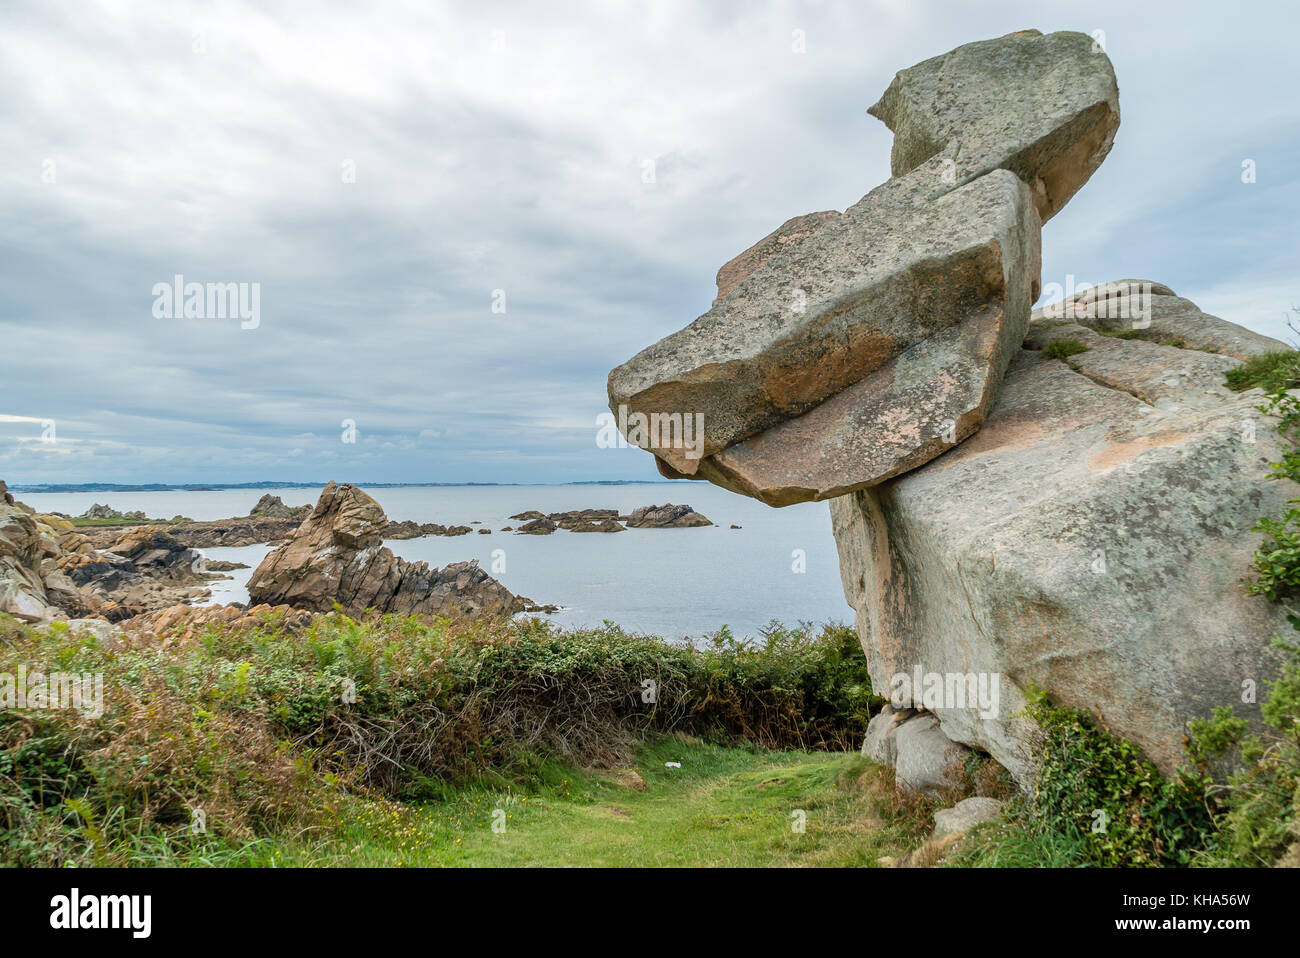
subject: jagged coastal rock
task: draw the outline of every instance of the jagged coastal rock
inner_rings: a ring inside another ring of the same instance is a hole
[[[301,520],[297,518],[284,518],[264,516],[250,516],[225,519],[197,521],[184,521],[164,526],[166,533],[185,547],[195,549],[257,545],[281,542],[296,530]],[[124,526],[110,527],[81,527],[78,531],[85,535],[97,548],[109,549],[123,533]]]
[[[704,413],[702,448],[649,446],[664,476],[703,479],[774,505],[829,498],[844,587],[877,691],[895,700],[870,722],[863,753],[895,767],[900,787],[940,797],[959,784],[972,749],[993,756],[1026,788],[1033,779],[1035,729],[1021,711],[1031,685],[1044,690],[1056,704],[1089,711],[1112,732],[1134,742],[1166,773],[1183,763],[1186,724],[1226,704],[1258,717],[1241,692],[1278,674],[1273,638],[1289,631],[1285,608],[1243,591],[1260,537],[1252,528],[1260,516],[1281,514],[1300,489],[1269,474],[1284,450],[1256,391],[1231,392],[1224,375],[1245,360],[1288,347],[1204,312],[1160,282],[1123,280],[1081,290],[1030,315],[1040,291],[1039,228],[1079,190],[1110,151],[1119,121],[1118,88],[1106,54],[1084,34],[1024,32],[964,46],[899,73],[871,112],[893,130],[892,179],[843,213],[793,219],[719,271],[719,298],[709,313],[610,372],[609,403],[645,413]]]
[[[381,544],[388,520],[377,502],[354,485],[330,483],[324,489],[313,511],[286,543],[268,555],[253,573],[247,586],[253,604],[283,605],[319,612],[329,612],[336,603],[352,615],[371,610],[383,613],[444,615],[511,614],[524,610],[527,604],[471,561],[450,564],[441,569],[432,569],[425,563],[402,560]]]
[[[93,617],[114,623],[149,610],[208,596],[204,582],[215,577],[202,567],[199,554],[181,545],[158,527],[144,526],[112,530],[115,536],[111,549],[99,550],[64,517],[37,513],[5,492],[0,497],[0,610],[28,622],[46,622],[58,619]]]
[[[268,493],[263,495],[249,513],[250,517],[255,517],[304,520],[311,512],[313,507],[307,505],[289,508],[279,497]]]

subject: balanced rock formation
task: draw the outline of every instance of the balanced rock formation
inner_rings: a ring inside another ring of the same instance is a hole
[[[319,612],[329,612],[336,603],[351,615],[371,610],[394,614],[461,615],[493,614],[507,616],[523,610],[526,604],[480,568],[475,561],[452,563],[441,569],[432,569],[425,563],[402,560],[381,544],[389,521],[377,502],[354,485],[329,483],[324,489],[313,511],[286,543],[265,557],[247,584],[252,604],[284,605]]]
[[[1281,514],[1300,487],[1268,476],[1283,452],[1273,422],[1259,411],[1261,391],[1232,392],[1224,386],[1224,373],[1248,357],[1288,347],[1205,313],[1156,284],[1165,303],[1152,309],[1182,346],[1101,335],[1088,326],[1119,321],[1073,313],[1074,321],[1036,318],[982,430],[957,448],[907,475],[830,503],[844,588],[866,651],[873,685],[884,693],[902,676],[926,675],[997,680],[996,708],[946,695],[926,704],[918,694],[909,702],[929,712],[891,711],[873,720],[866,749],[903,769],[907,727],[931,713],[949,740],[989,753],[1024,784],[1032,772],[1032,726],[1019,713],[1030,684],[1047,691],[1055,703],[1092,712],[1113,732],[1134,742],[1166,773],[1182,763],[1185,723],[1225,704],[1257,716],[1258,706],[1241,704],[1243,682],[1262,683],[1277,673],[1273,636],[1290,633],[1285,608],[1242,592],[1261,536],[1251,529],[1260,516]],[[1065,338],[1088,347],[1061,360],[1046,358],[1045,347]],[[1137,316],[1138,334],[1156,328]]]
[[[901,72],[871,111],[895,131],[891,179],[840,215],[816,214],[791,221],[724,268],[716,305],[690,325],[649,347],[609,374],[609,404],[630,442],[653,451],[665,476],[703,478],[774,505],[834,497],[865,488],[923,464],[978,430],[1025,331],[1039,288],[1039,229],[1095,171],[1110,148],[1119,120],[1117,87],[1108,57],[1084,34],[1027,32],[963,47]]]
[[[609,374],[609,400],[629,440],[652,450],[664,476],[701,478],[775,505],[829,498],[845,593],[867,656],[872,685],[892,703],[870,722],[864,752],[895,767],[900,786],[940,797],[958,784],[971,749],[990,754],[1024,787],[1032,781],[1036,730],[1021,709],[1031,686],[1044,690],[1054,703],[1090,713],[1169,773],[1184,761],[1186,723],[1225,705],[1258,719],[1241,691],[1278,675],[1274,637],[1291,633],[1285,608],[1244,592],[1259,541],[1258,518],[1283,514],[1300,489],[1270,472],[1284,449],[1257,391],[1231,392],[1224,373],[1286,345],[1207,314],[1163,284],[1131,279],[1078,290],[1030,316],[1040,292],[1039,229],[1089,178],[1110,150],[1120,117],[1111,63],[1089,36],[1027,32],[958,48],[899,73],[871,112],[893,130],[892,178],[842,214],[792,221],[728,264],[717,304],[688,327],[655,344]]]

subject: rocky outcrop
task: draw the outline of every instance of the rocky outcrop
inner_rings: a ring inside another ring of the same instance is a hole
[[[620,517],[618,511],[613,509],[585,509],[566,512],[549,514],[547,518],[562,529],[577,532],[615,532],[626,531],[619,521]]]
[[[1273,636],[1289,632],[1285,609],[1242,592],[1260,536],[1251,529],[1258,517],[1281,513],[1300,489],[1268,474],[1283,452],[1271,421],[1257,410],[1259,390],[1235,393],[1223,386],[1224,372],[1240,364],[1234,356],[1098,334],[1086,326],[1044,318],[1035,321],[982,431],[941,458],[890,482],[831,502],[844,586],[877,689],[914,674],[995,678],[1000,688],[996,712],[943,696],[928,704],[950,739],[990,753],[1024,783],[1032,768],[1032,727],[1018,714],[1030,683],[1049,692],[1055,702],[1096,714],[1111,731],[1134,742],[1167,773],[1183,761],[1185,723],[1229,703],[1248,715],[1258,707],[1241,703],[1243,682],[1261,683],[1276,672]],[[1187,305],[1180,314],[1194,317],[1194,338],[1243,350],[1268,351],[1287,348]],[[1088,347],[1060,361],[1047,358],[1042,348],[1064,338]]]
[[[1260,391],[1230,392],[1224,373],[1285,345],[1204,313],[1164,284],[1130,279],[1077,290],[1030,316],[1040,291],[1038,231],[1092,175],[1111,147],[1119,119],[1117,85],[1106,55],[1083,34],[1026,32],[958,48],[899,73],[872,112],[894,131],[890,180],[841,215],[792,222],[731,263],[714,309],[610,373],[610,404],[630,433],[635,413],[704,413],[700,442],[671,449],[646,441],[665,476],[702,478],[777,506],[805,499],[829,499],[845,590],[876,688],[892,702],[869,726],[864,752],[895,767],[901,787],[940,796],[957,782],[972,749],[992,755],[1023,786],[1033,779],[1035,729],[1022,710],[1030,686],[1045,690],[1056,704],[1091,712],[1111,732],[1134,742],[1166,773],[1183,762],[1186,723],[1226,704],[1258,718],[1258,707],[1242,693],[1277,675],[1273,637],[1291,631],[1285,609],[1243,591],[1261,535],[1252,530],[1259,517],[1282,514],[1300,490],[1269,472],[1283,452],[1273,424],[1259,411]]]
[[[117,519],[128,521],[145,521],[146,517],[144,511],[136,511],[123,513],[105,504],[94,504],[83,512],[79,518],[94,520]]]
[[[524,609],[526,604],[471,561],[450,564],[442,569],[431,569],[426,563],[402,560],[381,544],[389,521],[378,503],[355,486],[330,483],[325,487],[313,511],[287,542],[268,555],[253,573],[248,584],[250,599],[255,604],[283,605],[325,613],[337,604],[351,615],[371,610],[381,613],[443,615],[513,614]]]
[[[818,214],[791,221],[725,267],[716,305],[691,325],[644,350],[609,374],[609,403],[630,442],[653,451],[665,476],[703,478],[774,505],[840,496],[922,465],[978,430],[1028,323],[1030,304],[1038,296],[1039,229],[1091,175],[1108,152],[1119,120],[1117,90],[1110,62],[1087,35],[1027,32],[963,47],[900,73],[872,111],[894,130],[893,177],[840,215]]]
[[[297,529],[300,520],[293,518],[250,517],[185,522],[165,525],[163,530],[172,538],[185,547],[195,549],[271,544],[282,542]],[[123,526],[104,528],[83,527],[79,529],[96,547],[106,549],[111,547],[123,533]]]
[[[249,513],[250,517],[303,520],[311,513],[312,507],[308,505],[289,507],[282,501],[280,497],[269,494],[264,494]]]
[[[548,535],[556,531],[558,527],[556,523],[545,517],[541,517],[527,522],[520,526],[515,532],[516,535],[522,534],[527,535]]]
[[[1195,350],[1245,360],[1288,348],[1286,344],[1203,312],[1191,301],[1176,295],[1168,286],[1148,280],[1126,279],[1092,287],[1037,310],[1031,316],[1031,323],[1048,330],[1059,322],[1085,327],[1094,332]],[[1095,345],[1100,341],[1094,336],[1087,336],[1088,343]]]
[[[34,510],[16,501],[0,482],[0,611],[24,621],[35,622],[50,619],[56,611],[48,594],[45,579],[56,570],[53,564],[61,552],[56,533],[44,523],[38,521]],[[62,582],[55,582],[56,590],[62,586]]]
[[[468,534],[474,531],[470,526],[460,525],[450,527],[435,523],[416,523],[412,520],[390,521],[384,531],[384,538],[400,540],[419,538],[426,536],[440,536],[455,537]]]
[[[627,526],[631,528],[683,528],[709,526],[713,523],[688,505],[668,503],[662,506],[651,505],[636,509],[626,519]]]
[[[954,807],[935,811],[933,838],[943,838],[949,835],[964,833],[979,824],[997,819],[1000,815],[1004,803],[1000,800],[989,797],[973,796],[957,803]]]
[[[38,513],[6,494],[0,500],[0,610],[30,623],[91,616],[114,622],[154,609],[208,596],[204,582],[213,577],[202,568],[198,554],[180,545],[157,526],[111,529],[116,537],[110,550],[100,550],[65,517]]]

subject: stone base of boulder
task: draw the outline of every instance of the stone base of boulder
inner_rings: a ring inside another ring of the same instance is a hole
[[[947,797],[969,785],[965,762],[973,750],[949,739],[944,733],[936,716],[931,713],[914,709],[897,709],[887,704],[869,723],[862,751],[863,756],[894,768],[898,787],[902,790],[934,797]]]
[[[937,811],[934,816],[935,824],[933,838],[942,838],[948,835],[965,833],[978,824],[995,819],[1000,816],[1004,802],[994,798],[982,796],[974,796],[957,803],[954,807]]]

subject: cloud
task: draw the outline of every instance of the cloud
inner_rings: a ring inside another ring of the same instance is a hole
[[[594,417],[604,409],[607,370],[707,309],[717,267],[795,213],[848,206],[888,176],[889,131],[864,113],[898,69],[966,42],[1023,28],[1104,30],[1120,83],[1124,122],[1111,158],[1044,234],[1044,280],[1151,277],[1265,333],[1300,292],[1294,273],[1297,127],[1289,69],[1297,15],[1278,3],[1232,18],[1211,4],[1091,5],[1086,19],[1036,3],[993,3],[965,10],[935,3],[850,4],[829,2],[573,4],[562,15],[543,5],[319,4],[52,3],[0,9],[0,186],[7,226],[0,238],[0,473],[11,482],[319,480],[330,476],[365,481],[547,481],[656,477],[649,456],[596,447]],[[259,283],[261,322],[154,319],[151,288],[179,273],[193,281]],[[45,418],[58,423],[58,456],[35,441]],[[1242,159],[1258,161],[1257,183],[1240,183]],[[358,442],[342,442],[343,420],[356,421]],[[505,312],[493,312],[494,290],[504,290]]]

